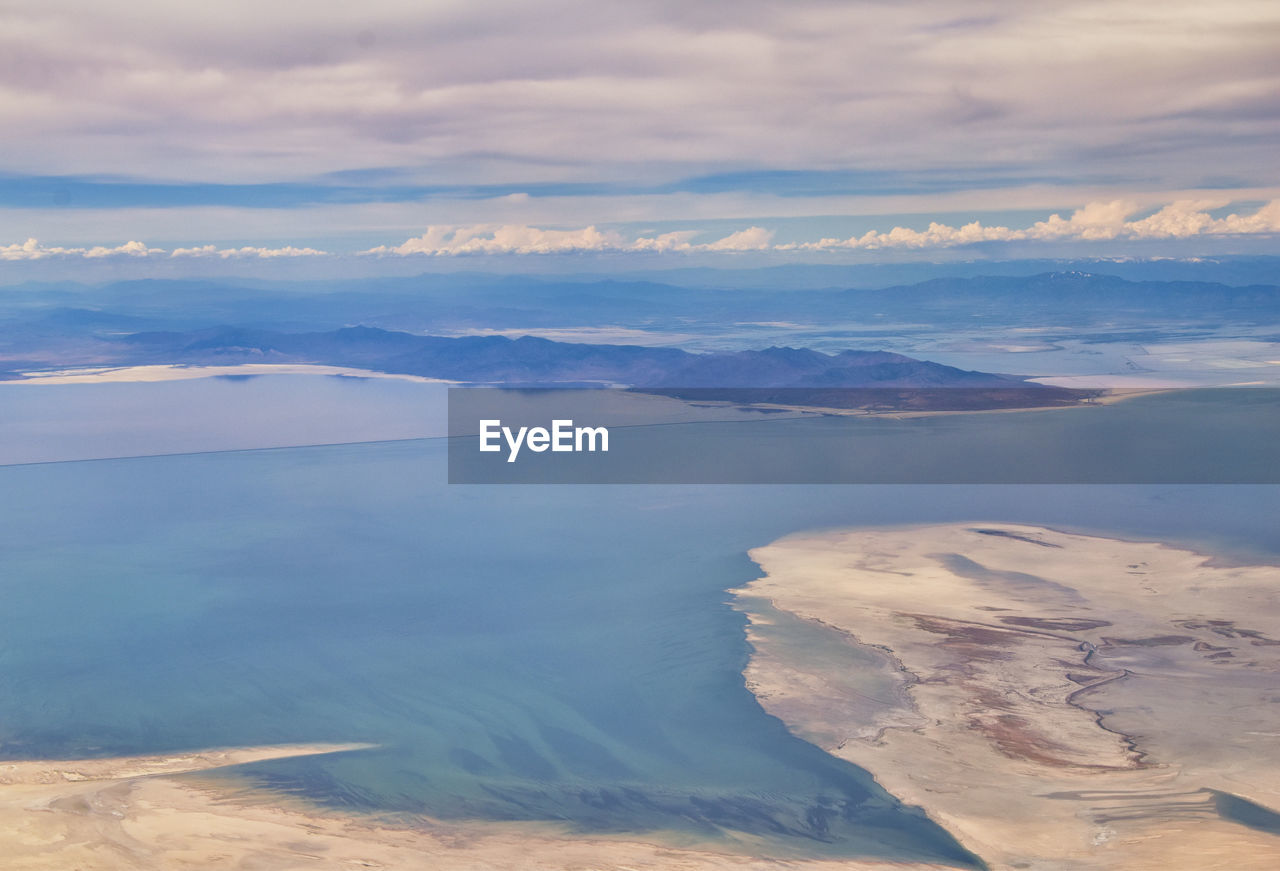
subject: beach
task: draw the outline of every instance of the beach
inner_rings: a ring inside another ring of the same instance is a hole
[[[1236,565],[1163,543],[1120,540],[1004,523],[972,523],[792,535],[751,553],[765,576],[735,592],[738,607],[747,613],[754,652],[746,671],[748,686],[794,733],[869,771],[892,794],[921,808],[993,868],[1274,868],[1280,860],[1280,765],[1273,751],[1280,728],[1280,639],[1266,631],[1280,622],[1280,567]]]

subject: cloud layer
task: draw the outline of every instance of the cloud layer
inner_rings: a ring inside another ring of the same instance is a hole
[[[1267,233],[1274,216],[1250,208],[1235,220],[1218,210],[1218,194],[1254,204],[1280,197],[1280,65],[1275,61],[1280,5],[1270,0],[1079,0],[1066,4],[1017,0],[792,0],[540,0],[310,2],[304,7],[242,0],[190,5],[154,0],[45,0],[0,7],[0,240],[0,259],[113,261],[195,263],[306,262],[327,250],[395,257],[512,254],[774,252],[777,260],[810,251],[931,250],[986,243],[1112,243],[1113,252],[1130,240],[1216,238]],[[1039,221],[1051,208],[1097,201],[1088,208]]]
[[[628,237],[619,231],[589,226],[578,229],[548,229],[520,224],[435,225],[398,245],[381,245],[354,253],[367,257],[443,257],[489,255],[567,255],[587,253],[649,253],[653,254],[775,252],[905,249],[928,250],[970,245],[1018,242],[1106,242],[1116,240],[1183,240],[1208,237],[1280,236],[1280,202],[1277,198],[1250,212],[1224,212],[1229,201],[1180,199],[1144,216],[1137,203],[1118,200],[1089,203],[1064,218],[1057,213],[1021,229],[975,222],[955,226],[932,221],[924,231],[901,226],[856,236],[774,244],[774,231],[754,225],[716,239],[702,240],[702,231],[684,230]],[[189,259],[268,259],[338,256],[325,250],[288,245],[280,247],[252,246],[220,248],[212,244],[165,249],[134,241],[114,246],[74,247],[43,246],[34,238],[0,248],[0,260],[144,258]]]
[[[1135,202],[1117,201],[1089,203],[1065,218],[1055,214],[1026,228],[1014,229],[1003,226],[986,226],[976,221],[957,227],[934,222],[923,232],[899,226],[887,232],[872,231],[845,239],[829,239],[778,246],[781,250],[885,249],[890,248],[924,249],[952,247],[987,242],[1044,241],[1083,241],[1185,239],[1200,236],[1236,236],[1280,233],[1280,200],[1273,200],[1251,214],[1242,215],[1235,213],[1216,218],[1210,213],[1228,205],[1228,201],[1176,201],[1139,220],[1130,219],[1140,209]]]
[[[84,259],[89,260],[135,258],[200,258],[241,259],[251,258],[270,259],[283,257],[324,256],[329,253],[318,249],[288,246],[277,248],[262,247],[218,248],[213,245],[185,248],[168,249],[152,247],[137,241],[131,241],[115,246],[74,247],[44,246],[36,238],[29,238],[23,242],[0,247],[0,261],[24,261],[54,259]]]
[[[773,233],[760,227],[750,227],[712,242],[696,244],[690,241],[699,234],[695,231],[678,231],[629,239],[614,231],[602,231],[593,226],[577,230],[549,230],[521,225],[473,225],[464,227],[432,226],[421,236],[410,239],[397,246],[379,246],[359,253],[370,255],[436,255],[503,254],[539,254],[597,252],[638,252],[755,251],[769,249]]]
[[[695,242],[697,231],[679,231],[627,239],[615,231],[601,231],[593,225],[579,230],[547,230],[521,225],[432,226],[422,235],[395,246],[379,246],[359,253],[380,256],[499,254],[535,254],[592,252],[712,252],[913,249],[936,249],[983,243],[1187,239],[1194,237],[1268,235],[1280,233],[1280,200],[1274,200],[1250,213],[1213,217],[1213,213],[1229,205],[1229,201],[1182,200],[1171,203],[1140,219],[1132,219],[1142,211],[1135,202],[1121,200],[1089,203],[1064,218],[1056,213],[1025,228],[984,225],[977,220],[957,227],[932,221],[924,231],[900,226],[844,239],[828,238],[808,242],[772,243],[774,232],[755,225],[712,241]]]
[[[0,10],[0,119],[8,142],[1,172],[114,175],[188,181],[280,181],[338,172],[344,180],[369,182],[368,168],[394,169],[426,183],[655,183],[710,173],[837,170],[1009,173],[1028,178],[1141,179],[1149,190],[1186,190],[1225,180],[1256,186],[1278,184],[1273,144],[1280,139],[1280,72],[1274,59],[1280,5],[1268,1],[1086,0],[1067,4],[980,0],[914,0],[886,3],[569,0],[426,3],[407,0],[307,3],[305,16],[292,5],[233,0],[203,5],[134,0],[126,11],[94,0],[49,0]]]
[[[0,260],[12,261],[25,260],[38,260],[52,258],[70,258],[97,259],[126,257],[141,258],[163,254],[163,249],[151,248],[140,242],[132,241],[116,246],[73,247],[43,246],[34,238],[29,238],[23,242],[0,247]]]

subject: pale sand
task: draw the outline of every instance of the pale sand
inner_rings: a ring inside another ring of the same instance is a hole
[[[1277,810],[1280,803],[1280,567],[1219,565],[1201,554],[1156,543],[1120,541],[999,522],[796,535],[752,552],[767,575],[735,593],[752,620],[750,634],[755,650],[745,676],[765,707],[797,733],[871,772],[892,794],[923,809],[994,868],[1280,869],[1280,836],[1227,821],[1216,813],[1214,789]],[[783,639],[777,610],[801,618]],[[847,664],[833,658],[832,648],[848,652]]]
[[[466,871],[590,871],[657,871],[892,871],[903,866],[884,862],[765,861],[749,858],[750,840],[742,839],[743,854],[720,853],[631,840],[574,835],[551,824],[377,820],[321,811],[297,800],[220,782],[175,779],[172,775],[267,759],[359,749],[368,745],[294,745],[212,751],[181,755],[70,761],[28,761],[0,763],[0,866],[7,871],[191,871],[347,871],[375,869]]]
[[[1197,387],[1222,386],[1216,382],[1209,384],[1189,378],[1179,379],[1166,376],[1152,375],[1105,375],[1075,375],[1031,377],[1028,381],[1049,386],[1082,389],[1142,390],[1184,389]]]
[[[300,374],[313,375],[337,375],[366,378],[380,378],[430,383],[452,384],[457,382],[405,374],[386,373],[362,369],[314,364],[243,364],[223,366],[210,366],[166,364],[154,365],[46,370],[21,372],[22,378],[13,380],[0,380],[0,384],[76,384],[126,382],[156,382],[182,380],[221,376],[280,375]]]
[[[1099,395],[1087,399],[1064,404],[1002,408],[936,410],[910,410],[858,407],[848,408],[776,403],[743,403],[728,401],[695,399],[681,400],[698,407],[722,407],[799,413],[832,417],[869,417],[899,419],[909,419],[963,415],[1013,414],[1085,408],[1100,405],[1113,405],[1132,398],[1170,392],[1176,388],[1158,387],[1143,388],[1098,386]]]

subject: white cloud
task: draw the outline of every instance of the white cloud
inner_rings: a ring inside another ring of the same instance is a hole
[[[38,260],[50,258],[77,258],[98,259],[128,257],[139,258],[163,253],[163,249],[151,248],[140,242],[132,241],[117,246],[71,247],[47,246],[41,245],[36,238],[29,238],[24,242],[0,247],[0,260]]]
[[[1270,202],[1251,215],[1243,216],[1232,214],[1211,224],[1212,232],[1227,234],[1280,233],[1280,198]]]
[[[616,231],[602,231],[594,226],[570,230],[553,230],[514,224],[499,225],[480,224],[464,226],[438,225],[429,227],[425,233],[396,246],[382,245],[360,252],[368,256],[417,255],[444,256],[486,254],[551,254],[597,252],[646,252],[741,251],[768,249],[774,232],[758,227],[750,227],[713,242],[698,244],[689,241],[699,235],[699,231],[674,231],[650,237],[626,238]]]
[[[674,231],[651,237],[639,237],[631,243],[631,250],[656,252],[683,251],[690,250],[692,246],[690,240],[699,236],[698,231]]]
[[[220,249],[210,243],[203,246],[173,249],[168,256],[176,258],[189,257],[218,257],[223,259],[244,258],[261,258],[268,259],[286,257],[326,256],[329,252],[308,247],[287,246],[275,248],[247,246],[238,248],[226,248]]]
[[[1026,231],[1024,238],[1046,240],[1068,238],[1096,241],[1116,238],[1124,233],[1126,227],[1125,218],[1137,211],[1138,205],[1132,201],[1116,200],[1108,202],[1096,202],[1088,204],[1074,212],[1070,218],[1064,220],[1057,214],[1052,215],[1046,221],[1038,222]]]
[[[696,246],[698,250],[713,251],[739,251],[762,250],[768,249],[774,235],[773,231],[756,226],[753,226],[731,234],[717,241],[703,245]]]
[[[24,242],[0,247],[0,260],[38,260],[54,258],[74,258],[95,260],[113,258],[184,257],[219,257],[223,259],[240,258],[269,258],[311,256],[326,256],[328,252],[306,247],[287,246],[278,248],[256,247],[251,246],[220,249],[213,245],[207,245],[169,250],[150,246],[138,241],[132,241],[116,246],[68,247],[42,245],[36,238],[29,238]]]
[[[23,243],[17,243],[6,246],[0,248],[0,259],[9,260],[32,260],[54,255],[66,249],[51,249],[42,247],[35,238],[29,238]]]
[[[177,248],[170,252],[170,257],[210,257],[217,256],[218,250],[216,246],[211,244],[195,247]]]
[[[1087,203],[1064,218],[1059,213],[1021,228],[972,222],[955,226],[933,221],[923,231],[897,225],[886,231],[872,230],[850,237],[774,244],[774,230],[753,225],[716,239],[697,241],[706,231],[682,230],[630,237],[617,230],[589,226],[570,229],[548,229],[522,224],[430,225],[425,232],[398,245],[380,245],[357,254],[383,257],[493,255],[542,255],[592,253],[688,253],[781,252],[902,249],[927,250],[986,243],[1017,242],[1073,242],[1175,240],[1209,237],[1280,235],[1280,199],[1274,199],[1252,212],[1213,216],[1230,204],[1222,199],[1175,200],[1143,218],[1132,218],[1142,210],[1134,201],[1116,200]],[[338,256],[320,249],[289,245],[278,247],[255,246],[219,247],[213,244],[165,249],[134,241],[114,246],[71,247],[47,246],[30,237],[24,242],[0,246],[0,260],[147,258],[241,260]]]
[[[1128,223],[1128,228],[1137,238],[1186,238],[1212,231],[1214,222],[1207,211],[1226,206],[1227,201],[1193,200],[1179,200],[1165,206],[1146,218]]]
[[[808,250],[905,248],[910,249],[943,248],[985,242],[1074,240],[1079,241],[1182,239],[1199,236],[1254,235],[1280,233],[1280,202],[1278,198],[1249,215],[1232,214],[1216,219],[1209,213],[1228,204],[1222,201],[1186,200],[1171,203],[1144,219],[1128,220],[1139,208],[1135,202],[1121,200],[1090,203],[1064,218],[1057,214],[1022,229],[984,225],[976,221],[959,227],[933,222],[923,232],[900,226],[886,232],[873,231],[846,239],[828,238],[809,243],[795,243],[776,246],[777,250]]]
[[[481,225],[465,226],[430,226],[422,236],[412,238],[397,246],[379,246],[360,253],[376,255],[536,254],[615,250],[624,244],[616,233],[605,233],[592,226],[577,230],[549,230],[523,225]]]
[[[137,257],[145,257],[153,254],[160,253],[160,249],[150,248],[141,242],[131,241],[115,247],[95,246],[84,251],[83,256],[90,258],[98,258],[124,256]]]

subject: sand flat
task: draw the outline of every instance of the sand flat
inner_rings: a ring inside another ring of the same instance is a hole
[[[77,384],[159,382],[226,376],[237,377],[267,375],[329,375],[364,378],[380,378],[428,383],[454,384],[458,382],[419,376],[320,364],[251,364],[220,365],[206,365],[163,364],[25,371],[18,379],[0,380],[0,384],[16,385],[21,384]]]
[[[350,871],[374,869],[466,871],[812,871],[892,871],[904,866],[884,861],[760,860],[750,858],[751,839],[743,838],[738,850],[712,851],[618,837],[595,837],[572,833],[553,824],[384,819],[324,811],[293,798],[257,789],[175,776],[213,768],[277,758],[361,749],[368,744],[259,747],[113,759],[0,762],[0,856],[6,871],[205,871]]]
[[[796,535],[752,552],[766,576],[736,592],[750,619],[754,654],[745,675],[766,708],[798,734],[870,771],[892,794],[924,810],[995,868],[1262,869],[1280,867],[1280,831],[1268,831],[1280,806],[1280,614],[1280,567],[1219,565],[1200,553],[1150,542],[1122,541],[1003,523],[975,523]],[[833,637],[851,649],[849,669],[834,667],[829,653],[815,666],[804,654],[804,632],[829,651]],[[862,705],[848,674],[896,683],[897,695],[877,689],[877,706]],[[803,627],[780,645],[766,609],[751,610],[762,599]],[[881,668],[853,667],[853,653],[880,656]]]

